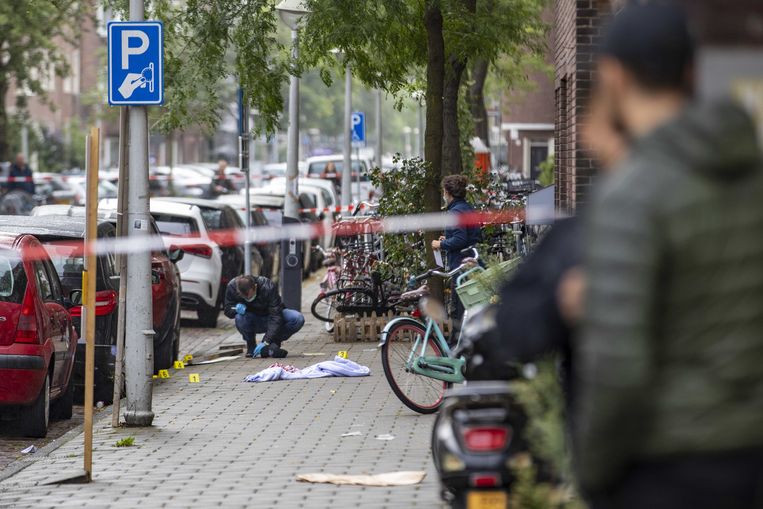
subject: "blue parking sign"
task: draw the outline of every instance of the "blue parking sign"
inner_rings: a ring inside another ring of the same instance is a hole
[[[161,22],[153,21],[138,21],[134,22],[109,22],[108,27],[108,100],[110,105],[158,105],[163,103],[163,26]]]
[[[353,145],[358,146],[365,146],[366,138],[365,117],[364,112],[359,112],[357,111],[352,113],[351,121],[352,125],[352,141]]]

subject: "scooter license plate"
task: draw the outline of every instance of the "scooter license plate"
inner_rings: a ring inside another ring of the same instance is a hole
[[[508,497],[506,492],[502,491],[471,491],[467,493],[466,508],[469,509],[508,509]]]

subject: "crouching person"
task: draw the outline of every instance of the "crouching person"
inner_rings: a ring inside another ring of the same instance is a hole
[[[281,347],[282,343],[302,328],[304,324],[304,316],[298,311],[285,308],[277,288],[273,282],[265,277],[242,275],[235,278],[228,283],[225,294],[224,313],[229,318],[235,318],[235,324],[247,345],[246,357],[262,357],[285,358],[288,352]],[[258,333],[264,334],[258,346],[255,338]]]

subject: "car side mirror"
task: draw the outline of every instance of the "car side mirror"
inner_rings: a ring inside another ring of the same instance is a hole
[[[67,304],[71,305],[66,307],[82,306],[82,290],[76,289],[70,292]]]
[[[169,258],[171,262],[176,263],[183,259],[184,255],[184,251],[176,246],[172,245],[169,249]]]

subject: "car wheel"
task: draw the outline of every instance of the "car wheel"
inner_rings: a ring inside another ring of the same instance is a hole
[[[73,408],[73,396],[74,392],[73,387],[73,377],[70,376],[69,382],[63,394],[56,400],[52,403],[51,414],[55,419],[67,420],[72,418]]]
[[[47,373],[42,389],[33,404],[23,409],[21,420],[22,429],[25,436],[37,438],[44,438],[47,434],[50,412],[50,375]]]
[[[219,311],[219,306],[209,306],[204,303],[201,303],[197,311],[198,320],[201,327],[212,328],[218,327],[217,326]]]

